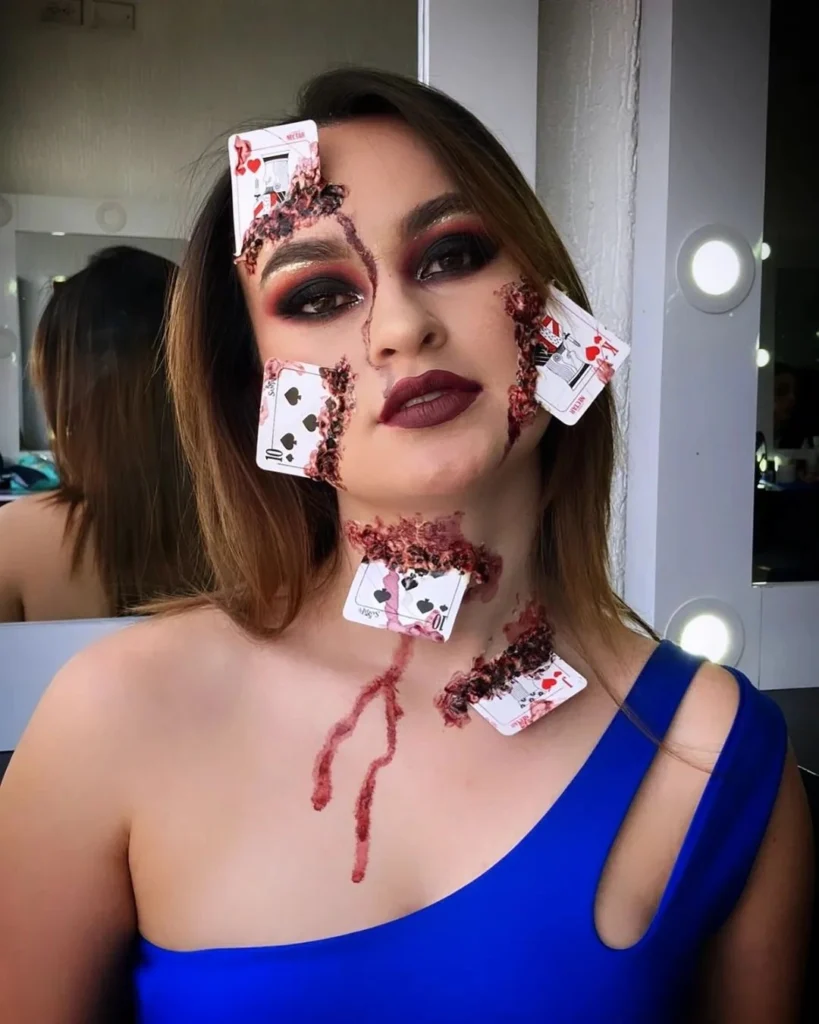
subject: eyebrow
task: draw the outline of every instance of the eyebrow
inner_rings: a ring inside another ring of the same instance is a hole
[[[460,192],[449,192],[440,195],[415,207],[404,217],[402,225],[402,232],[405,237],[410,238],[416,236],[438,222],[454,215],[475,212],[474,207]]]
[[[274,273],[292,265],[319,262],[325,262],[347,258],[350,254],[349,248],[342,241],[334,239],[306,239],[308,240],[286,242],[277,248],[267,261],[261,273],[260,284]]]

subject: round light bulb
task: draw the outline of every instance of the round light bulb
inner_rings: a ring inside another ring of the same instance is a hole
[[[770,363],[771,356],[769,350],[760,347],[756,352],[756,366],[759,368],[763,368]]]
[[[689,653],[706,658],[713,662],[718,663],[723,660],[729,649],[731,639],[728,627],[723,619],[712,613],[701,613],[693,617],[683,628],[680,639],[680,646]]]
[[[691,273],[697,287],[708,296],[721,296],[729,292],[737,285],[741,273],[740,258],[735,248],[727,242],[717,239],[710,239],[697,248],[691,260]]]
[[[760,257],[763,261],[769,258],[771,254],[771,248],[769,244],[763,241],[760,248]]]

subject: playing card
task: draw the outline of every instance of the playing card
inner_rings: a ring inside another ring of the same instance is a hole
[[[382,561],[365,561],[358,568],[344,605],[343,616],[350,621],[441,641],[449,638],[470,577],[454,569],[448,571],[432,573],[413,569],[402,571],[391,569]]]
[[[583,690],[587,684],[586,679],[560,658],[553,654],[548,663],[537,673],[519,676],[515,679],[509,692],[481,700],[472,705],[473,709],[494,726],[501,734],[509,736],[516,734]]]
[[[541,405],[561,421],[570,425],[577,422],[626,358],[631,349],[562,292],[553,289],[540,330],[541,342],[535,356],[538,370],[537,398]]]
[[[257,463],[262,469],[305,477],[305,470],[323,439],[319,426],[320,417],[331,394],[326,388],[318,366],[291,362],[286,363],[270,360],[265,367],[257,442]]]
[[[269,211],[287,195],[294,172],[304,162],[318,166],[317,126],[314,121],[303,121],[232,135],[228,142],[233,198],[235,254],[239,256],[247,229],[255,218]]]

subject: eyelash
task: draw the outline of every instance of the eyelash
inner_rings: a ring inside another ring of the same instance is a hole
[[[428,282],[438,278],[454,278],[477,272],[492,261],[498,253],[498,246],[484,233],[460,232],[436,239],[424,252],[413,275],[418,281]],[[361,301],[362,295],[347,282],[336,278],[316,278],[299,287],[282,298],[276,307],[277,315],[287,319],[316,321],[329,319]],[[306,312],[305,307],[311,305],[316,306],[325,299],[347,299],[321,311]],[[432,272],[428,268],[449,259],[461,259],[461,265]]]

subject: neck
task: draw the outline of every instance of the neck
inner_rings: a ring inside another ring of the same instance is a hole
[[[466,496],[443,496],[414,503],[414,507],[400,504],[375,506],[340,491],[339,508],[342,524],[384,524],[391,536],[404,531],[390,531],[403,522],[438,528],[445,535],[456,536],[473,550],[486,552],[496,570],[486,584],[471,587],[458,613],[451,637],[445,644],[418,641],[438,661],[464,666],[473,658],[497,648],[504,635],[503,627],[514,621],[539,589],[533,553],[539,522],[539,474],[533,458],[532,464],[511,466],[477,493]],[[366,552],[343,531],[342,550],[339,572],[328,593],[328,610],[338,615],[357,569]],[[388,638],[369,635],[385,631],[371,630],[349,623],[359,643],[383,644]]]

